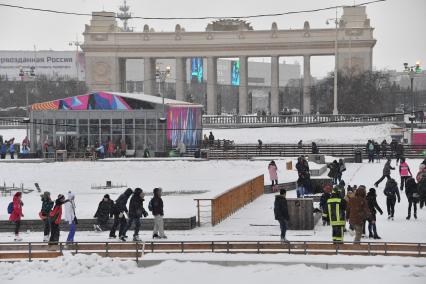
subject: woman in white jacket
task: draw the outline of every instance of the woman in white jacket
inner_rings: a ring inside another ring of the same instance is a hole
[[[76,228],[75,203],[75,195],[70,190],[68,193],[68,199],[64,205],[65,212],[64,213],[64,220],[69,223],[69,233],[67,239],[67,243],[73,243],[74,241],[74,237]]]

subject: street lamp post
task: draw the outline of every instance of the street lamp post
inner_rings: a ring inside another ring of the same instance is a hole
[[[166,66],[165,70],[161,70],[159,65],[157,65],[156,68],[156,76],[158,80],[159,84],[159,93],[162,98],[162,116],[159,120],[163,123],[164,133],[163,135],[164,139],[164,150],[166,151],[167,138],[166,135],[166,125],[167,118],[165,112],[165,105],[164,90],[161,89],[161,86],[165,83],[166,79],[170,76],[171,71],[171,67],[170,66]]]
[[[338,66],[338,26],[337,9],[336,10],[336,15],[334,19],[330,19],[330,20],[334,20],[335,24],[335,43],[334,48],[335,58],[334,75],[334,79],[333,104],[333,115],[338,115],[338,110],[337,103],[338,105],[337,90],[337,86]],[[325,24],[329,24],[329,20],[327,20]]]
[[[21,79],[21,82],[30,81],[35,79],[35,68],[36,67],[32,66],[28,69],[20,68],[19,75]],[[29,94],[28,85],[25,83],[26,105],[26,115],[27,119],[25,120],[26,124],[26,137],[28,138],[29,131],[28,127],[29,109]]]
[[[409,117],[411,129],[411,142],[412,144],[413,132],[413,122],[415,118],[415,100],[413,87],[414,79],[416,76],[416,74],[421,73],[420,61],[417,61],[415,65],[416,66],[409,66],[408,63],[404,63],[404,70],[408,75],[410,79],[410,88],[412,99],[412,107],[411,116]],[[404,104],[404,108],[405,110],[405,106]]]
[[[69,42],[69,46],[73,46],[73,44],[76,48],[76,55],[75,59],[76,71],[76,77],[77,83],[79,80],[79,70],[78,66],[79,68],[78,61],[78,49],[82,44],[82,42],[80,42],[77,40],[75,41],[73,41]]]

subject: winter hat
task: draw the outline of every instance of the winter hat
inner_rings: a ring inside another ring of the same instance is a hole
[[[135,188],[134,192],[133,193],[134,195],[138,195],[144,191],[140,188]]]
[[[105,198],[110,199],[110,198],[109,194],[105,194],[104,197]]]
[[[370,188],[369,191],[369,193],[376,194],[376,192],[375,188]]]
[[[341,180],[339,183],[339,185],[344,187],[346,185],[344,181],[345,180]]]
[[[281,190],[280,188],[280,195],[282,195],[286,194],[286,189],[282,188]]]

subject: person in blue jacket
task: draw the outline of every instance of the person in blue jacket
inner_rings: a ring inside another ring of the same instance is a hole
[[[2,143],[0,147],[0,155],[1,159],[5,159],[7,148],[6,143]]]

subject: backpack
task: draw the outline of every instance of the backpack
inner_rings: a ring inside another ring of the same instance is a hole
[[[148,207],[149,211],[153,211],[153,207],[152,202],[153,199],[151,199],[148,205]]]
[[[10,202],[7,208],[7,210],[8,214],[12,214],[14,207],[13,202]]]

